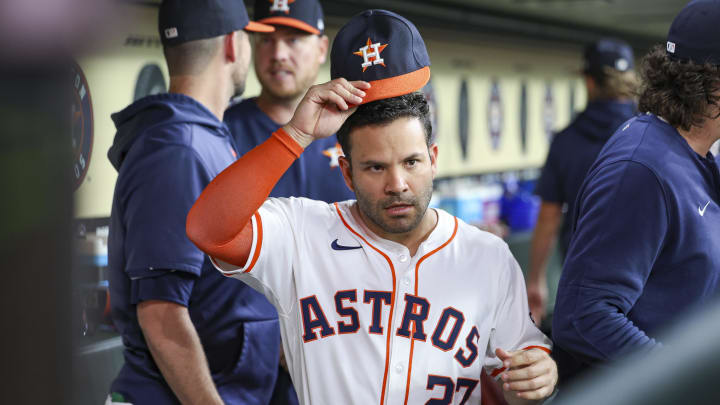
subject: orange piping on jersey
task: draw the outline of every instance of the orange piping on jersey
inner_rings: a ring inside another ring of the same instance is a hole
[[[256,220],[257,230],[257,241],[255,251],[249,266],[243,273],[247,273],[251,271],[258,260],[262,245],[263,231],[261,218],[258,212],[255,212],[254,216]]]
[[[532,346],[528,346],[522,349],[522,350],[539,349],[546,352],[546,353],[551,354],[551,350],[545,347],[541,346],[534,345]]]
[[[492,377],[494,378],[495,377],[499,374],[503,372],[507,368],[503,367],[502,368],[496,369],[492,371],[491,376]]]
[[[551,350],[542,346],[532,345],[530,346],[525,347],[521,350],[539,349],[551,354]],[[491,376],[491,377],[495,377],[499,374],[506,370],[506,369],[507,368],[503,367],[502,368],[496,369],[492,371]]]
[[[395,287],[396,281],[394,266],[390,258],[383,252],[371,244],[361,235],[356,231],[347,223],[342,214],[337,203],[334,203],[337,212],[342,222],[346,227],[348,229],[374,250],[384,257],[389,265],[392,275],[393,286],[392,288],[389,319],[387,329],[386,354],[383,379],[380,405],[384,405],[385,394],[389,364],[389,355],[390,341],[392,334],[392,323],[394,308],[396,289]]]
[[[438,247],[420,258],[417,263],[415,269],[415,288],[414,292],[415,296],[418,296],[418,277],[420,264],[426,259],[448,245],[455,237],[458,229],[458,221],[456,217],[454,217],[454,229],[452,234],[448,240]],[[413,330],[411,336],[411,345],[410,349],[406,388],[404,403],[404,405],[408,404],[409,393],[411,377],[414,346],[414,335],[415,323],[413,323]]]

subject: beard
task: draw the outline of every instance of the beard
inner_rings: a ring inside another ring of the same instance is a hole
[[[233,93],[232,98],[239,97],[244,93],[245,87],[245,79],[244,75],[236,74],[234,75],[233,76]]]
[[[431,179],[429,183],[422,188],[419,194],[413,195],[408,193],[404,195],[393,195],[374,201],[360,188],[353,181],[358,207],[364,216],[369,219],[372,223],[387,233],[394,234],[398,234],[410,232],[418,226],[423,219],[429,205],[430,200],[432,196],[433,184]],[[397,216],[388,216],[386,209],[393,204],[399,203],[408,205],[412,207],[411,213]]]
[[[245,64],[245,69],[242,68],[242,64],[240,64],[234,71],[232,74],[233,91],[232,98],[241,96],[244,92],[246,84],[246,80],[248,71],[247,68],[247,64]]]

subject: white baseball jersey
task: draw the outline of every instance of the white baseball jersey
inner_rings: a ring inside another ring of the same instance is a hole
[[[507,245],[500,239],[467,224],[439,209],[437,225],[412,258],[405,246],[376,236],[351,214],[352,201],[331,204],[302,198],[272,198],[267,200],[253,217],[253,247],[244,269],[223,263],[217,266],[224,274],[238,278],[264,294],[278,309],[285,355],[301,404],[423,404],[432,399],[432,404],[480,404],[479,380],[482,366],[492,376],[499,374],[502,362],[494,355],[494,349],[517,350],[534,346],[549,350],[551,343],[535,326],[530,318],[523,276]]]

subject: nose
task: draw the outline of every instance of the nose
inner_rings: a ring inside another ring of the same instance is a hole
[[[406,179],[406,175],[405,171],[400,169],[395,168],[391,168],[386,171],[385,193],[389,195],[396,195],[401,194],[408,191],[409,187]]]
[[[273,61],[283,61],[288,59],[289,52],[289,48],[285,41],[275,41],[273,49]]]

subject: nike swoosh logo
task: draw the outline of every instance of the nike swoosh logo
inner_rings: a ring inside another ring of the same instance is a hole
[[[349,250],[360,249],[363,247],[361,246],[345,246],[338,244],[338,239],[335,239],[331,244],[331,248],[334,250]]]
[[[698,205],[698,213],[701,215],[699,216],[704,216],[705,211],[710,202],[709,200],[702,209]]]

